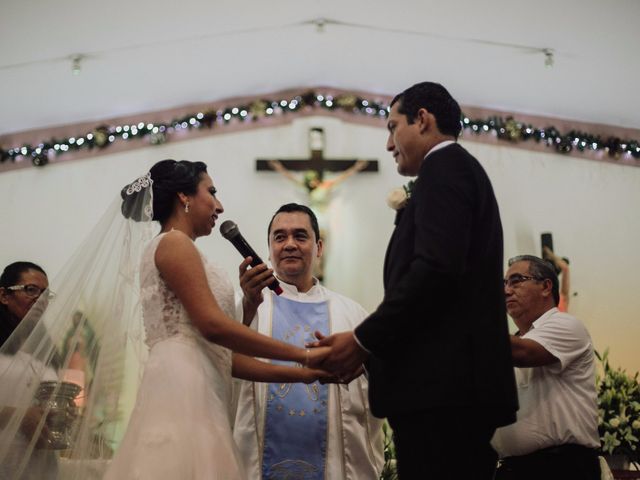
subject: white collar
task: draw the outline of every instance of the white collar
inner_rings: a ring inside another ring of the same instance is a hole
[[[542,324],[552,315],[559,312],[558,307],[554,307],[547,311],[534,321],[532,323],[530,327],[526,333],[521,333],[520,329],[516,333],[516,335],[521,337],[538,326]]]
[[[539,325],[543,323],[552,315],[558,312],[559,311],[557,307],[553,307],[542,315],[536,320],[532,323],[532,328],[534,328]]]
[[[291,296],[296,297],[304,296],[309,297],[314,297],[320,295],[321,286],[319,280],[315,277],[312,278],[313,282],[313,286],[306,292],[300,292],[296,286],[292,284],[286,282],[280,278],[276,275],[284,291]]]
[[[425,156],[425,158],[436,151],[446,147],[457,142],[450,140],[446,140],[437,144],[429,150]]]

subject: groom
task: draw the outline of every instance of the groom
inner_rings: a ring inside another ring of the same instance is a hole
[[[400,479],[452,478],[492,479],[497,458],[489,442],[496,428],[514,422],[517,403],[503,292],[503,240],[499,212],[490,181],[478,161],[456,142],[461,129],[461,109],[447,90],[439,84],[425,82],[410,87],[393,99],[387,125],[389,133],[386,150],[392,152],[400,175],[418,176],[408,205],[397,213],[396,225],[387,250],[384,268],[385,295],[379,307],[352,332],[337,333],[318,343],[334,347],[323,367],[344,378],[364,361],[369,374],[371,410],[377,417],[387,417],[394,431]]]

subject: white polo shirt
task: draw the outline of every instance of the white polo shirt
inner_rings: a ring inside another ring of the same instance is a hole
[[[491,443],[501,458],[528,454],[534,451],[552,446],[572,443],[595,448],[599,446],[597,402],[593,345],[589,334],[583,324],[572,316],[553,307],[533,323],[532,327],[522,338],[534,340],[560,361],[541,367],[515,368],[515,373],[520,407],[516,423],[497,429]]]

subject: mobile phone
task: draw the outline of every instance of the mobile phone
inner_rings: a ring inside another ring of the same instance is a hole
[[[553,241],[552,234],[549,232],[545,232],[541,234],[541,250],[542,258],[546,260],[546,256],[544,251],[544,247],[548,247],[551,251],[554,251],[553,246]]]

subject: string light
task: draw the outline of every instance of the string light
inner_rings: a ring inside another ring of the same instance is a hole
[[[154,145],[165,143],[178,130],[182,138],[189,130],[221,127],[232,121],[245,122],[258,121],[262,116],[288,115],[308,109],[346,112],[351,114],[384,120],[389,114],[389,106],[384,102],[363,98],[354,93],[345,93],[334,96],[319,92],[309,91],[290,98],[270,99],[257,99],[245,104],[233,105],[220,109],[194,112],[166,123],[137,122],[130,125],[99,125],[90,132],[65,138],[38,142],[37,147],[22,145],[7,149],[0,148],[0,162],[10,161],[14,162],[30,158],[34,166],[45,166],[50,159],[70,151],[105,149],[117,141],[126,141],[144,138]],[[554,127],[540,128],[517,121],[511,117],[491,117],[484,119],[473,119],[463,114],[461,121],[462,130],[474,135],[493,135],[499,139],[513,143],[529,141],[541,142],[559,153],[580,152],[602,152],[615,159],[622,157],[635,159],[640,166],[640,143],[638,139],[603,138],[598,135],[573,130],[562,134]]]

